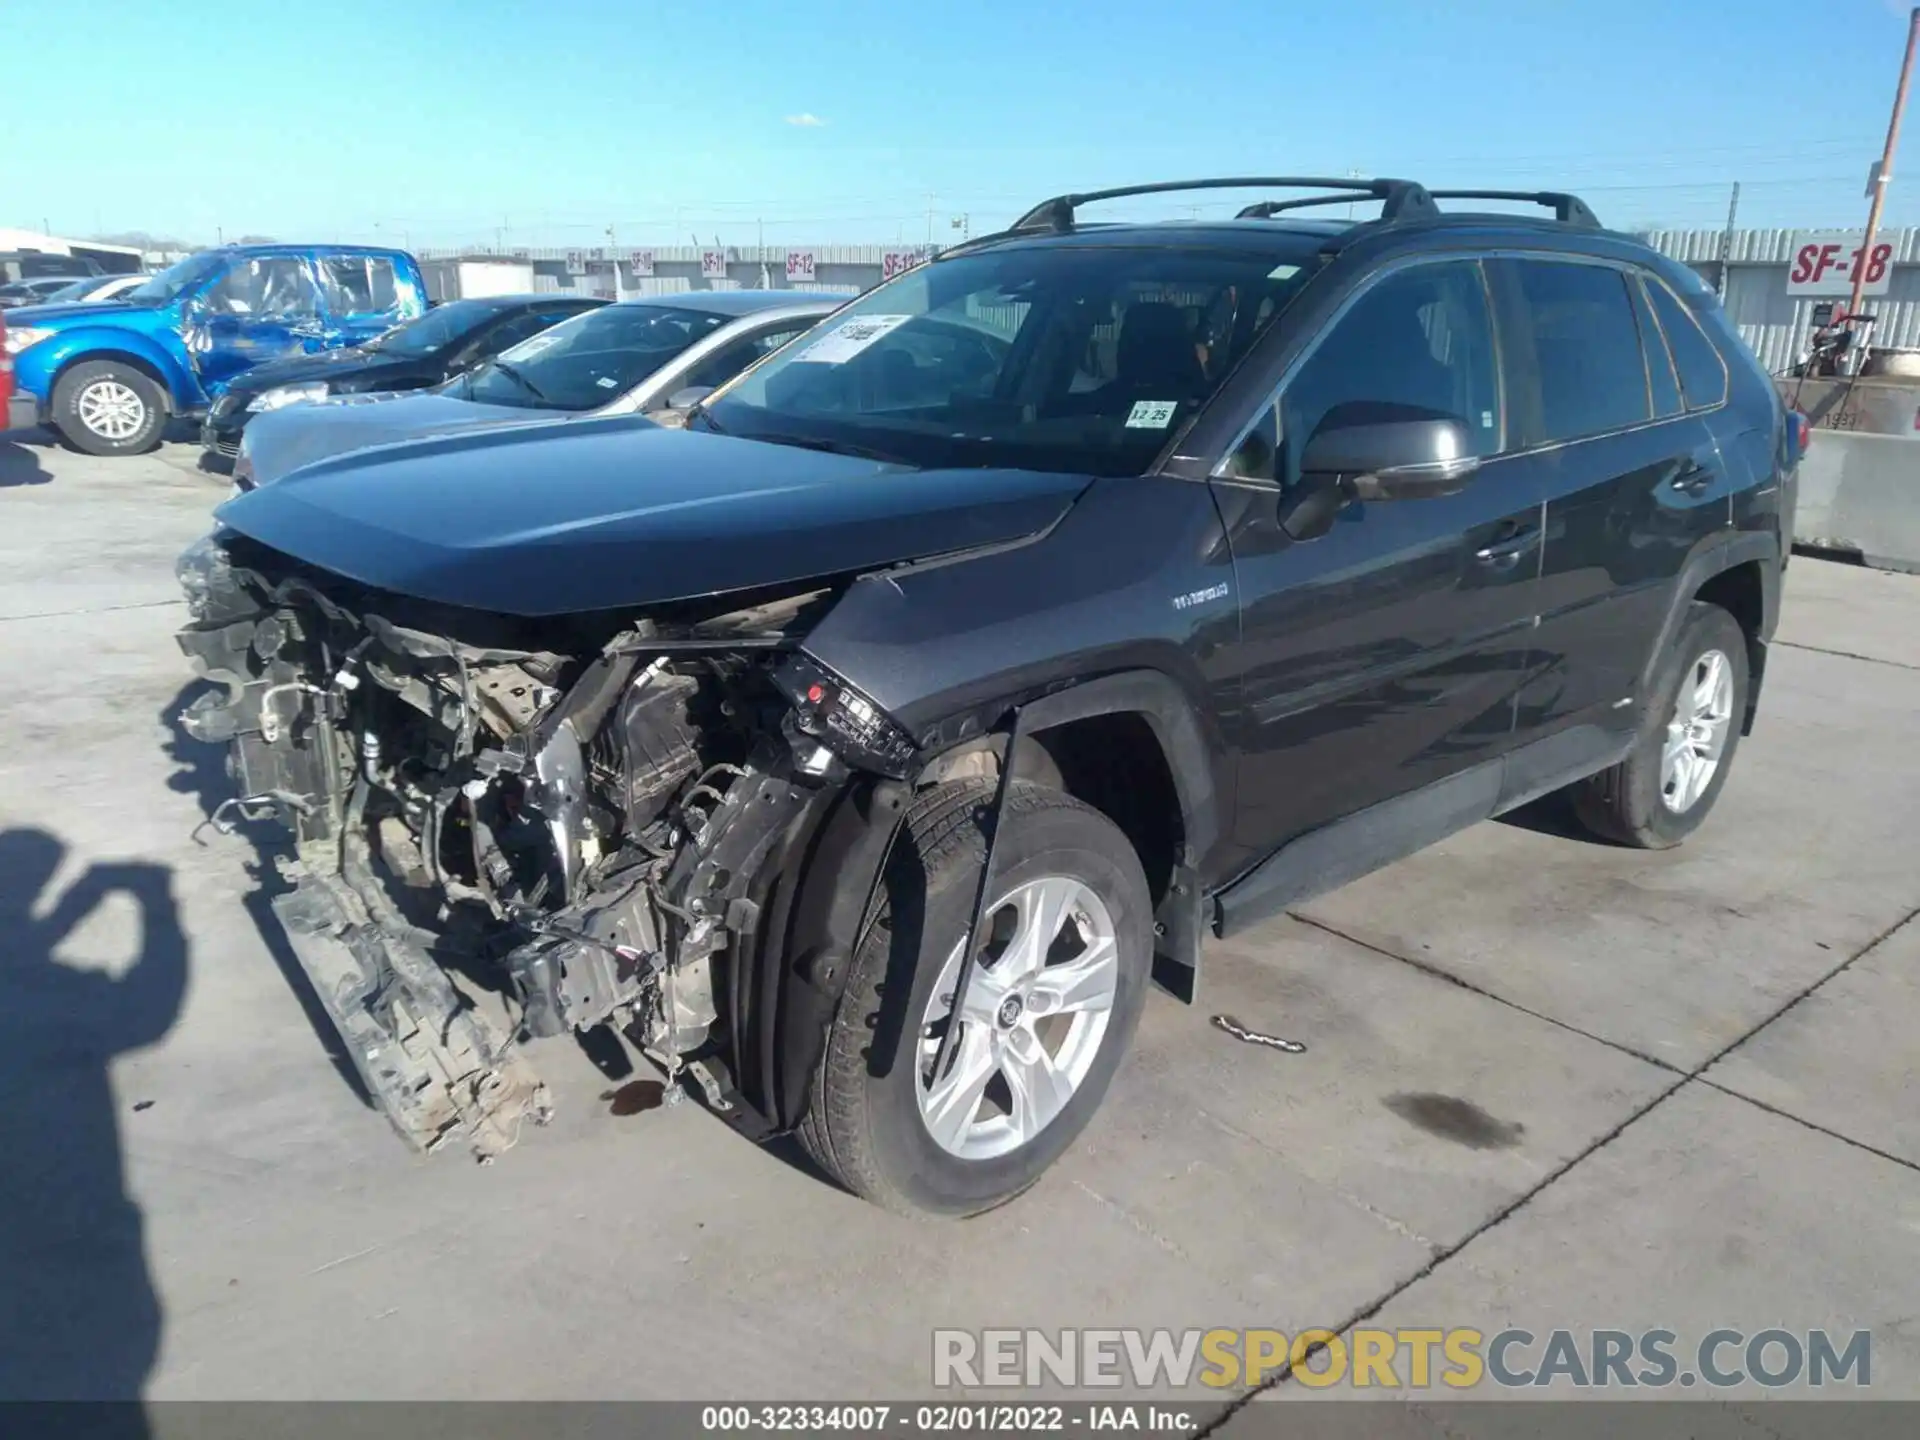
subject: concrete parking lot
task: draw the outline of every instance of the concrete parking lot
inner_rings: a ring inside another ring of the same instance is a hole
[[[620,1114],[619,1086],[565,1040],[533,1052],[556,1092],[558,1118],[492,1167],[412,1156],[353,1090],[262,900],[262,855],[201,823],[228,791],[219,755],[170,723],[188,688],[171,563],[225,491],[183,444],[134,461],[91,460],[17,433],[0,438],[0,737],[0,1394],[143,1394],[155,1398],[913,1397],[928,1393],[934,1327],[1409,1325],[1642,1330],[1871,1330],[1873,1395],[1920,1399],[1920,764],[1920,579],[1797,558],[1761,717],[1713,819],[1682,851],[1644,854],[1576,839],[1549,805],[1472,831],[1206,954],[1198,1008],[1156,996],[1103,1113],[1059,1168],[1022,1201],[964,1225],[896,1220],[826,1186],[787,1152],[754,1149],[692,1105]],[[1216,1013],[1306,1044],[1299,1055],[1241,1044],[1208,1024]]]

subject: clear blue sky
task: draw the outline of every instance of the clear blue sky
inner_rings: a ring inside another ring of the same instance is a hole
[[[475,0],[171,0],[0,0],[7,64],[0,222],[77,234],[137,229],[195,240],[253,232],[298,239],[402,239],[419,246],[506,238],[512,244],[622,244],[703,241],[788,243],[922,240],[964,211],[979,234],[1049,193],[1145,179],[1252,172],[1405,174],[1431,183],[1575,187],[1611,225],[1721,223],[1730,181],[1743,180],[1742,224],[1859,225],[1865,174],[1882,141],[1905,35],[1906,6],[1891,0],[1070,0],[701,0],[697,3]],[[1920,221],[1920,115],[1889,200],[1890,221]]]

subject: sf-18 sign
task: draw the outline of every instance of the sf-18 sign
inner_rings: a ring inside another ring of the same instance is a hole
[[[913,249],[888,249],[883,252],[883,280],[890,280],[924,262],[928,257],[928,251],[922,247]]]
[[[1888,292],[1893,245],[1888,241],[1877,238],[1869,254],[1863,251],[1861,231],[1805,231],[1792,234],[1786,294],[1793,297],[1850,296],[1857,275],[1864,280],[1862,292],[1864,296],[1883,296]]]
[[[789,282],[813,283],[816,277],[816,259],[815,252],[808,250],[791,250],[787,252],[785,272],[786,278]]]

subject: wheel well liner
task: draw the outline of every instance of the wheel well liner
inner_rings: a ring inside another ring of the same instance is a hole
[[[841,998],[856,948],[872,915],[878,885],[911,795],[908,785],[859,776],[834,796],[807,807],[762,898],[768,919],[751,954],[738,961],[726,980],[735,1078],[741,1097],[773,1130],[790,1130],[804,1115],[830,1023]],[[1218,838],[1220,825],[1209,755],[1197,718],[1174,680],[1154,670],[1117,673],[1047,695],[1023,707],[1022,735],[1045,739],[1045,733],[1103,717],[1134,717],[1161,748],[1168,784],[1179,805],[1179,840],[1156,887],[1155,980],[1185,1000],[1194,998],[1202,927],[1201,895],[1195,865]]]
[[[1750,683],[1741,733],[1750,734],[1756,717],[1769,642],[1777,625],[1783,545],[1773,532],[1748,531],[1723,534],[1719,542],[1696,551],[1683,566],[1656,642],[1647,657],[1640,682],[1643,694],[1650,685],[1654,669],[1684,622],[1688,606],[1698,600],[1728,608],[1747,636]]]

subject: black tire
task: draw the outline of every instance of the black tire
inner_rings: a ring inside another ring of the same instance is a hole
[[[1600,837],[1637,848],[1660,849],[1675,847],[1703,823],[1727,780],[1737,749],[1749,694],[1747,636],[1731,614],[1716,605],[1694,601],[1657,673],[1633,751],[1624,762],[1570,787],[1574,811],[1584,826]],[[1712,778],[1697,800],[1683,811],[1674,811],[1662,797],[1662,756],[1667,733],[1682,686],[1692,680],[1703,658],[1714,650],[1727,657],[1732,679],[1732,710],[1728,732]]]
[[[877,914],[857,953],[814,1082],[799,1138],[815,1161],[849,1190],[892,1211],[960,1217],[990,1209],[1025,1191],[1071,1145],[1098,1106],[1138,1024],[1151,968],[1152,919],[1148,888],[1138,857],[1122,832],[1104,815],[1058,790],[1016,779],[1008,796],[1006,828],[995,850],[996,892],[1047,875],[1069,875],[1094,891],[1113,918],[1119,970],[1108,1024],[1087,1074],[1063,1109],[1031,1141],[991,1159],[963,1159],[939,1147],[921,1119],[918,1100],[920,1025],[936,981],[971,916],[995,785],[989,778],[936,786],[915,800],[889,861]]]
[[[163,388],[144,372],[117,361],[91,361],[78,364],[63,373],[53,389],[50,421],[65,439],[76,448],[92,455],[113,456],[143,453],[157,443],[168,416],[168,400]],[[118,436],[96,431],[82,418],[82,400],[102,386],[117,385],[132,395],[141,408],[137,425],[130,432]]]

